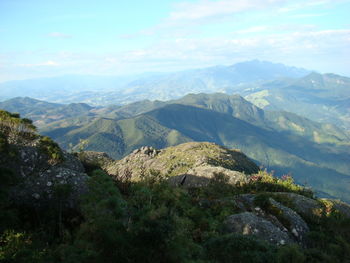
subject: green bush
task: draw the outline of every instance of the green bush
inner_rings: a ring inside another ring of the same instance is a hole
[[[0,262],[12,263],[37,263],[42,261],[45,251],[37,249],[34,245],[32,240],[30,236],[24,233],[11,231],[6,231],[0,238]]]
[[[251,182],[242,186],[242,190],[246,192],[258,193],[261,192],[292,192],[298,194],[303,195],[312,199],[314,195],[311,190],[299,185],[295,184],[293,179],[290,175],[285,175],[280,178],[275,176],[274,177],[272,173],[268,173],[265,169],[265,171],[259,171],[259,173],[252,176],[251,178]]]
[[[49,161],[53,164],[59,163],[59,162],[63,161],[63,155],[62,151],[56,142],[54,142],[51,138],[46,136],[41,136],[39,141],[41,150],[46,153],[49,157]]]
[[[207,256],[211,263],[212,262],[229,263],[233,262],[250,263],[260,263],[264,262],[268,263],[275,262],[275,256],[276,248],[266,243],[258,241],[253,238],[240,235],[228,234],[229,235],[224,235],[208,240],[205,245],[207,252]]]
[[[306,262],[306,257],[301,249],[298,245],[288,245],[283,247],[282,247],[278,250],[277,257],[277,262],[280,263],[301,263]]]

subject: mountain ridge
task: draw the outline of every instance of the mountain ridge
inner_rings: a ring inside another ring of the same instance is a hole
[[[210,67],[202,69],[196,69],[170,73],[137,75],[134,77],[105,77],[105,79],[101,76],[81,76],[55,77],[51,78],[16,81],[0,83],[0,99],[4,99],[19,96],[29,96],[59,103],[70,102],[83,102],[96,105],[119,104],[124,104],[145,99],[156,99],[167,100],[180,97],[187,93],[194,92],[209,92],[222,91],[226,90],[235,84],[251,82],[263,80],[269,80],[279,77],[299,77],[307,74],[309,71],[270,62],[254,60],[235,64],[230,66]]]

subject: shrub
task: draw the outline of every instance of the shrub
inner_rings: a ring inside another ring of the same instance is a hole
[[[269,244],[256,240],[253,238],[240,235],[232,234],[224,235],[214,238],[210,239],[205,245],[207,249],[207,257],[211,260],[210,262],[230,263],[233,262],[249,262],[253,263],[266,262],[266,263],[275,262],[275,248]]]
[[[17,263],[34,263],[41,262],[45,253],[43,250],[40,250],[35,247],[30,236],[25,233],[19,232],[10,231],[6,231],[0,238],[0,262]]]
[[[46,153],[49,157],[49,162],[53,164],[59,163],[59,162],[63,161],[63,155],[62,151],[56,142],[55,142],[50,138],[46,136],[42,136],[44,137],[40,137],[40,141],[39,142],[41,150]]]
[[[300,247],[296,245],[286,245],[288,246],[284,246],[279,249],[277,255],[277,262],[280,263],[302,263],[306,261],[306,257]]]

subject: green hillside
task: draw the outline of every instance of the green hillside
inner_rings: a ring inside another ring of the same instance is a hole
[[[102,151],[107,153],[111,156],[118,159],[133,151],[135,149],[145,145],[161,148],[189,141],[191,140],[174,129],[170,129],[161,125],[156,121],[148,116],[142,115],[133,118],[118,120],[103,118],[96,118],[86,122],[81,122],[80,125],[71,127],[70,122],[62,125],[62,121],[54,123],[42,130],[43,134],[54,137],[64,148],[73,147],[74,150],[82,149],[87,150]]]
[[[320,122],[335,124],[346,129],[350,129],[350,78],[345,77],[333,74],[324,74],[312,73],[300,79],[293,79],[277,80],[263,83],[259,83],[252,85],[247,85],[243,88],[247,90],[245,98],[263,109],[276,110],[283,110],[301,115]]]
[[[263,111],[257,109],[261,114],[255,114],[255,119],[259,120],[260,125],[255,125],[234,117],[230,114],[223,113],[201,107],[197,107],[181,104],[170,104],[132,118],[117,120],[102,118],[98,118],[87,124],[82,125],[58,136],[55,129],[43,131],[46,135],[52,136],[62,145],[66,147],[72,142],[76,150],[82,148],[88,150],[103,151],[108,153],[115,158],[120,158],[142,146],[152,146],[156,148],[161,148],[189,141],[207,141],[216,143],[227,147],[240,149],[261,165],[274,170],[279,174],[291,172],[298,182],[312,186],[321,193],[349,200],[348,190],[350,186],[350,157],[346,140],[340,145],[341,140],[335,136],[336,143],[332,143],[327,134],[311,124],[304,129],[309,133],[316,130],[326,138],[327,143],[319,143],[312,137],[308,137],[306,132],[302,135],[298,130],[292,134],[291,129],[283,126],[279,130],[271,125],[274,116],[266,118]],[[290,118],[288,124],[307,119]],[[275,127],[282,126],[275,123]],[[264,122],[268,123],[262,128]],[[305,124],[299,123],[300,127]]]

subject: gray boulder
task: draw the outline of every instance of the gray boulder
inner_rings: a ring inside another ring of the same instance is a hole
[[[224,223],[225,231],[229,233],[236,233],[244,235],[251,235],[257,238],[279,246],[280,245],[290,244],[294,242],[289,236],[287,232],[282,230],[278,227],[269,221],[265,219],[258,216],[251,212],[243,212],[243,213],[232,215],[228,217]]]
[[[301,217],[301,216],[291,209],[275,201],[274,199],[270,198],[270,202],[273,207],[278,209],[280,213],[279,220],[289,231],[289,234],[293,236],[294,239],[298,241],[298,243],[305,243],[306,236],[309,231],[309,228],[307,224]]]
[[[284,231],[290,236],[290,238],[301,244],[305,244],[306,236],[309,231],[309,227],[302,217],[292,209],[285,206],[271,198],[268,199],[269,203],[268,207],[261,208],[255,204],[254,200],[256,196],[255,194],[243,194],[235,197],[235,202],[237,207],[239,207],[241,211],[252,212],[256,215],[270,222]]]
[[[21,158],[18,162],[17,176],[21,178],[21,183],[15,186],[11,191],[11,197],[16,203],[39,206],[44,205],[57,195],[57,191],[62,191],[64,189],[68,206],[73,207],[78,200],[80,195],[85,192],[87,188],[86,183],[88,177],[85,173],[82,164],[72,155],[67,153],[63,153],[64,159],[63,161],[54,165],[49,165],[45,160],[45,156],[34,148],[31,151],[32,155],[28,156],[28,151],[24,154],[20,154]]]
[[[312,218],[319,217],[322,213],[324,207],[319,201],[297,194],[293,193],[281,192],[277,192],[275,193],[271,193],[273,197],[274,196],[278,197],[282,197],[286,199],[291,203],[293,210],[294,210],[300,215],[304,218]]]

